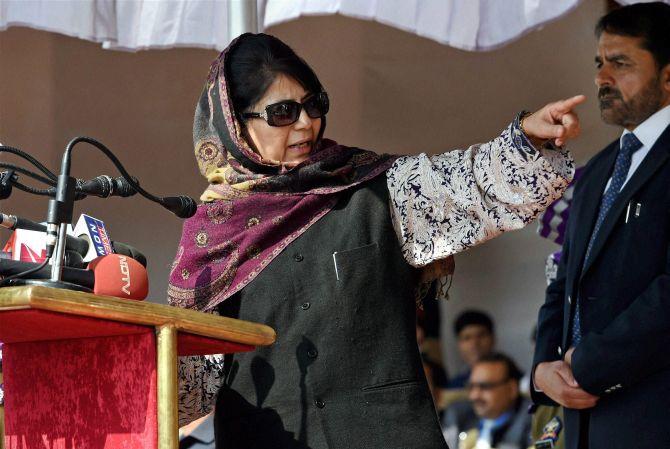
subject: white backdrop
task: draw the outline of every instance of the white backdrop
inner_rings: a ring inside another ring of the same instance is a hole
[[[0,30],[12,26],[27,26],[102,43],[105,48],[132,50],[155,48],[192,47],[223,49],[234,38],[229,27],[229,12],[230,0],[0,0]],[[307,15],[321,15],[338,14],[383,23],[459,49],[478,51],[496,48],[567,13],[583,0],[258,0],[259,25],[262,29]],[[621,3],[634,3],[634,0],[617,0]],[[249,2],[254,0],[236,0]]]

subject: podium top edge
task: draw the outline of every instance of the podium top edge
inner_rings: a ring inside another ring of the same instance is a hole
[[[155,303],[131,300],[38,286],[0,288],[0,313],[7,310],[34,309],[99,318],[128,323],[159,327],[170,325],[182,332],[254,346],[265,346],[274,343],[276,336],[275,332],[271,327],[261,324]]]

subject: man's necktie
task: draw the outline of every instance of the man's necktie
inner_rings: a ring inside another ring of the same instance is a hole
[[[608,212],[615,201],[624,183],[627,178],[631,163],[632,154],[643,146],[636,136],[632,133],[627,133],[622,138],[622,144],[616,160],[614,169],[609,186],[602,198],[598,215],[595,225],[588,244],[586,253],[582,267],[585,267],[589,259],[592,248],[597,235]],[[578,294],[577,296],[572,326],[572,346],[577,346],[581,340],[580,305],[580,299]]]

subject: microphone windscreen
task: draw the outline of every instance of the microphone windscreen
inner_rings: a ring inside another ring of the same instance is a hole
[[[112,296],[127,299],[144,300],[148,294],[148,277],[146,269],[138,262],[128,256],[116,254],[109,254],[94,259],[89,263],[88,268],[95,274],[95,282],[93,290],[94,294]]]
[[[146,268],[147,266],[147,259],[140,251],[133,247],[124,243],[112,241],[112,247],[115,253],[132,257],[134,259]]]
[[[89,249],[89,243],[87,240],[68,235],[66,238],[66,249],[77,253],[83,257],[88,253]]]
[[[124,177],[118,177],[113,180],[114,185],[115,195],[122,197],[127,197],[135,195],[137,192]],[[139,181],[134,177],[130,177],[135,183],[139,184]]]
[[[66,250],[64,256],[64,262],[65,266],[73,268],[85,268],[82,255],[76,251]]]
[[[165,197],[160,200],[160,204],[180,218],[190,218],[197,212],[197,204],[193,199],[187,196],[177,196],[175,197]]]

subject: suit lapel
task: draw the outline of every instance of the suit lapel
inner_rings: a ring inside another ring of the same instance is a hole
[[[616,223],[626,208],[633,195],[643,186],[670,156],[670,126],[668,126],[656,142],[628,182],[627,182],[615,201],[605,218],[596,237],[589,258],[581,272],[581,279],[593,263],[598,254],[603,248]],[[585,252],[588,241],[582,250]],[[602,194],[602,189],[597,193]],[[592,224],[595,220],[592,218]],[[583,253],[580,257],[584,257]]]
[[[582,269],[582,262],[585,256],[590,237],[597,217],[602,196],[606,184],[612,172],[618,151],[619,146],[618,141],[611,144],[605,151],[609,151],[603,160],[594,167],[591,175],[580,179],[580,183],[585,183],[582,188],[583,195],[575,210],[570,213],[575,215],[574,221],[577,225],[575,230],[573,247],[574,249],[573,256],[577,262],[576,270]],[[580,274],[577,270],[576,274]]]

